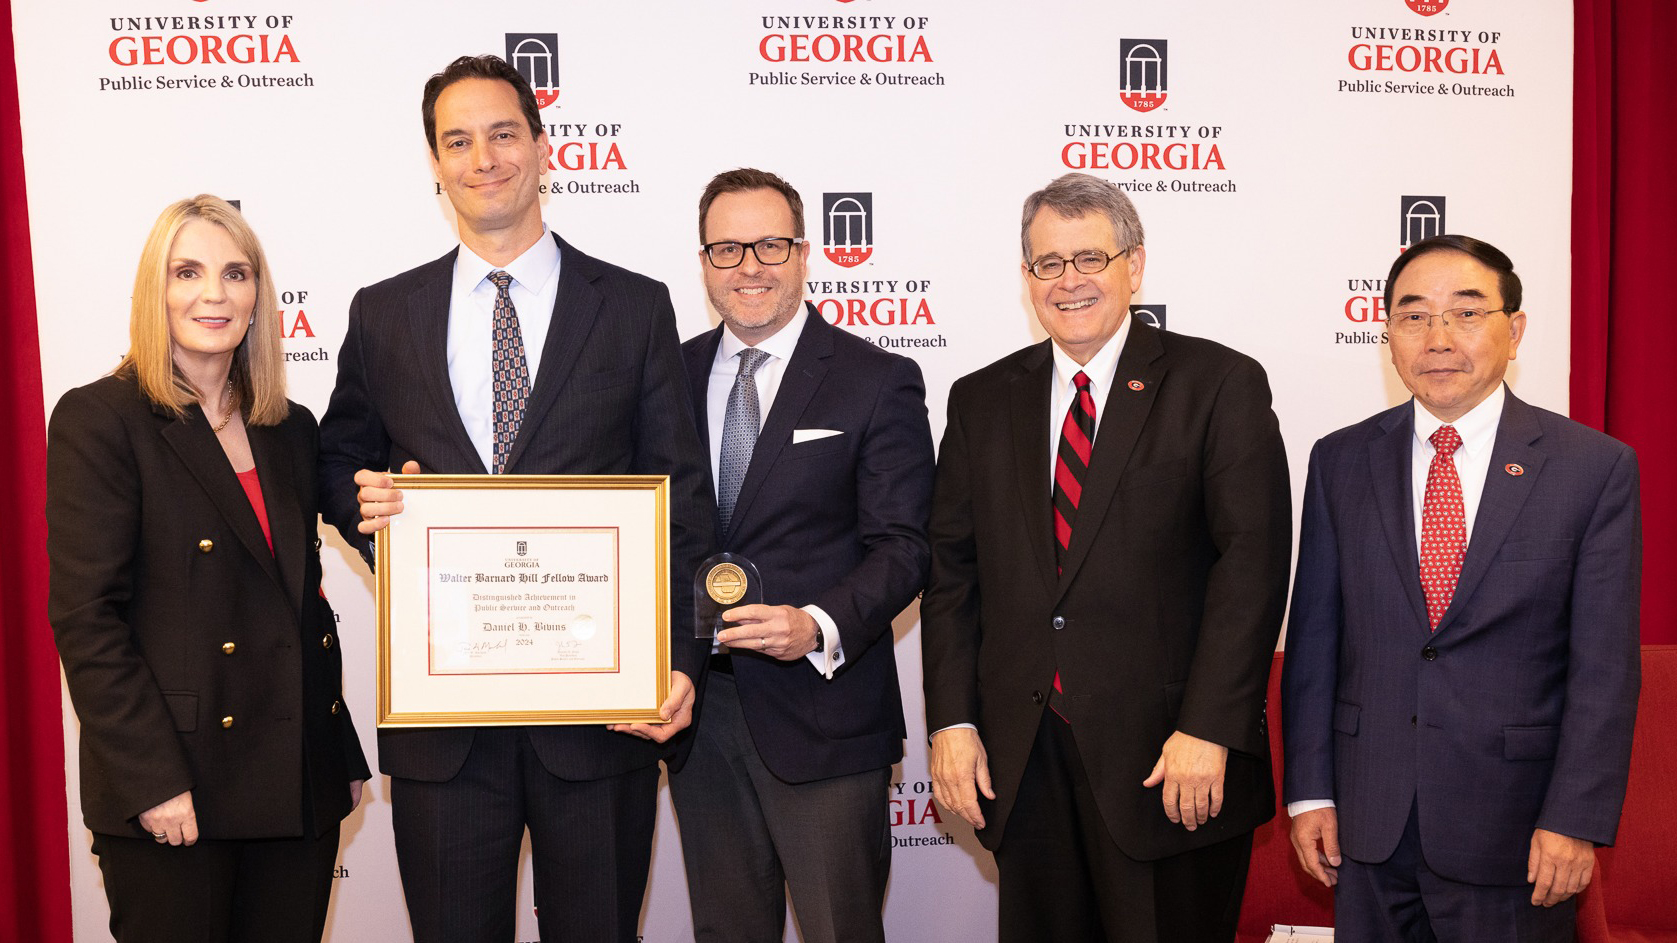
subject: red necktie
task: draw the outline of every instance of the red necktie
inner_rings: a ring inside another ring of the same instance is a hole
[[[1430,628],[1436,630],[1453,597],[1467,546],[1467,536],[1461,484],[1452,457],[1461,443],[1459,434],[1451,425],[1443,425],[1429,439],[1435,448],[1435,454],[1430,464],[1423,506],[1420,560],[1420,579],[1426,602]]]
[[[1087,478],[1095,427],[1096,408],[1090,390],[1090,379],[1080,370],[1073,378],[1076,393],[1063,422],[1056,456],[1052,499],[1054,516],[1056,562],[1058,573],[1068,549],[1084,482]],[[1064,694],[1057,670],[1052,685],[1056,694]]]

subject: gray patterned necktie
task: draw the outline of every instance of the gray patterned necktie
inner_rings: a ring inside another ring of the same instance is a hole
[[[739,369],[728,399],[724,421],[718,479],[718,509],[722,532],[727,532],[735,504],[750,461],[755,441],[759,433],[761,418],[758,390],[754,378],[755,371],[771,356],[760,350],[748,347],[741,351]]]
[[[497,288],[492,327],[492,416],[493,428],[492,471],[496,474],[502,473],[509,453],[520,428],[530,387],[530,380],[525,350],[517,317],[509,292],[512,276],[505,271],[497,270],[486,276]]]

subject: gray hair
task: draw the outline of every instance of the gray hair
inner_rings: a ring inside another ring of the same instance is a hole
[[[1120,252],[1143,245],[1144,230],[1135,207],[1123,190],[1109,181],[1084,173],[1067,173],[1050,182],[1046,187],[1031,194],[1024,202],[1021,227],[1022,250],[1026,261],[1030,261],[1029,227],[1041,210],[1050,209],[1063,218],[1072,219],[1095,213],[1104,214],[1111,224]]]

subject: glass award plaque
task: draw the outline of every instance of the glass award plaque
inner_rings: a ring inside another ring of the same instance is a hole
[[[734,607],[762,603],[764,597],[761,576],[753,563],[741,555],[727,552],[714,555],[703,562],[696,572],[694,583],[695,613],[695,638],[713,639],[719,630],[736,625],[723,620],[722,613]]]

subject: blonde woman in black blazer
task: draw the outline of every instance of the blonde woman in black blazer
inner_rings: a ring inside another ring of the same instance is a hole
[[[50,618],[80,725],[81,802],[112,910],[111,929],[118,941],[318,941],[323,933],[342,818],[356,806],[369,771],[341,694],[341,657],[333,615],[322,593],[315,491],[316,423],[308,410],[286,400],[274,286],[260,244],[236,208],[205,194],[169,206],[158,219],[142,252],[133,295],[130,349],[112,375],[64,394],[51,417],[48,446]]]

